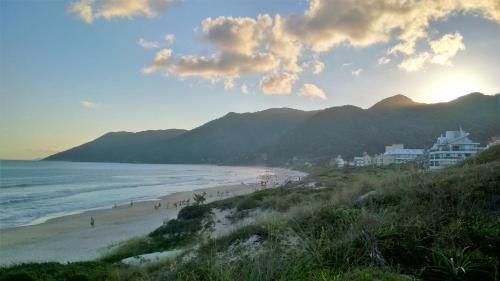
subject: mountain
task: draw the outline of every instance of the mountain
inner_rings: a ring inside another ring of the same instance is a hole
[[[186,130],[176,129],[170,129],[168,130],[152,130],[135,133],[127,132],[114,132],[108,133],[92,141],[62,152],[49,156],[45,160],[73,161],[90,162],[142,162],[142,156],[149,148],[163,145],[169,140],[186,132]]]
[[[473,93],[446,103],[429,104],[417,103],[402,95],[398,95],[385,99],[366,109],[348,105],[329,108],[318,111],[303,111],[286,108],[275,108],[252,113],[231,113],[189,131],[178,130],[150,131],[135,133],[120,132],[107,134],[84,145],[50,156],[47,160],[130,162],[157,163],[201,163],[224,164],[259,164],[280,165],[291,162],[295,159],[302,161],[309,161],[329,159],[339,154],[347,158],[367,152],[371,154],[383,152],[385,146],[395,143],[401,143],[410,148],[425,148],[430,146],[440,134],[447,130],[455,130],[460,127],[471,133],[471,138],[484,145],[490,137],[500,134],[500,95],[489,96],[478,93]]]
[[[303,111],[287,108],[275,108],[253,113],[230,113],[220,118],[207,123],[190,131],[175,131],[176,133],[163,138],[147,138],[148,132],[130,133],[125,132],[108,134],[102,137],[81,146],[50,156],[45,160],[54,160],[124,162],[161,163],[198,163],[235,164],[240,162],[263,146],[269,145],[290,130],[313,115],[315,111]],[[115,145],[120,148],[113,149]]]
[[[409,98],[403,95],[399,94],[382,100],[378,102],[370,108],[373,110],[381,110],[396,109],[406,107],[410,107],[420,105],[422,104],[415,102]]]
[[[151,163],[202,163],[235,164],[242,162],[260,148],[273,143],[287,132],[313,115],[315,111],[308,112],[287,108],[274,108],[253,113],[230,113],[218,119],[214,120],[183,134],[169,142],[167,146],[156,147],[144,156],[144,161]]]
[[[432,145],[440,134],[447,130],[457,130],[460,126],[471,134],[472,139],[484,145],[491,136],[500,134],[500,95],[489,96],[478,93],[473,93],[447,103],[428,104],[416,103],[406,97],[398,95],[384,100],[365,110],[351,106],[335,107],[323,110],[289,132],[271,146],[261,149],[259,153],[266,153],[271,162],[277,163],[290,161],[293,157],[306,160],[330,158],[339,154],[347,158],[367,152],[371,154],[383,152],[386,145],[397,143],[401,143],[410,148],[426,148]]]

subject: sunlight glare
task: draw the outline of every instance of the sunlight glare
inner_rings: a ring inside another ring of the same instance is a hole
[[[457,79],[453,80],[449,80],[444,82],[436,91],[432,93],[431,98],[431,102],[446,102],[467,94],[477,91],[481,88],[473,82],[469,80]]]

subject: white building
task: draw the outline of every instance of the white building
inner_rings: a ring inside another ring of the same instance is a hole
[[[359,167],[365,166],[364,165],[364,158],[361,156],[358,156],[354,157],[354,166]]]
[[[469,133],[464,132],[460,127],[460,131],[446,131],[445,135],[438,136],[437,142],[428,150],[427,161],[427,165],[428,169],[433,170],[453,165],[460,161],[477,153],[480,151],[479,144],[474,142],[468,138]]]
[[[360,167],[365,166],[371,165],[372,163],[372,157],[365,152],[363,155],[364,156],[358,156],[354,157],[354,166]]]
[[[424,154],[424,149],[410,149],[404,148],[404,144],[394,144],[390,146],[386,146],[384,154],[380,155],[376,157],[376,164],[378,165],[401,164],[403,164],[416,159]]]
[[[346,161],[340,156],[342,155],[338,155],[337,157],[330,160],[329,165],[329,166],[334,167],[344,167],[346,165]]]

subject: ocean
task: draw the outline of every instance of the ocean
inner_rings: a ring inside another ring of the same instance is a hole
[[[0,161],[0,228],[4,228],[41,223],[48,219],[94,209],[109,208],[115,205],[127,204],[131,201],[140,201],[153,200],[172,193],[219,186],[258,182],[261,177],[267,175],[280,174],[280,169],[271,169],[263,167],[246,167],[199,165],[143,164],[63,162],[43,161]],[[297,176],[304,175],[299,172],[291,172]]]

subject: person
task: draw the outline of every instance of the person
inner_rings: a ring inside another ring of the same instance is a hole
[[[91,227],[94,227],[95,221],[93,217],[91,215],[90,222]]]
[[[130,203],[130,207],[134,206],[133,205],[133,201],[131,199]]]

